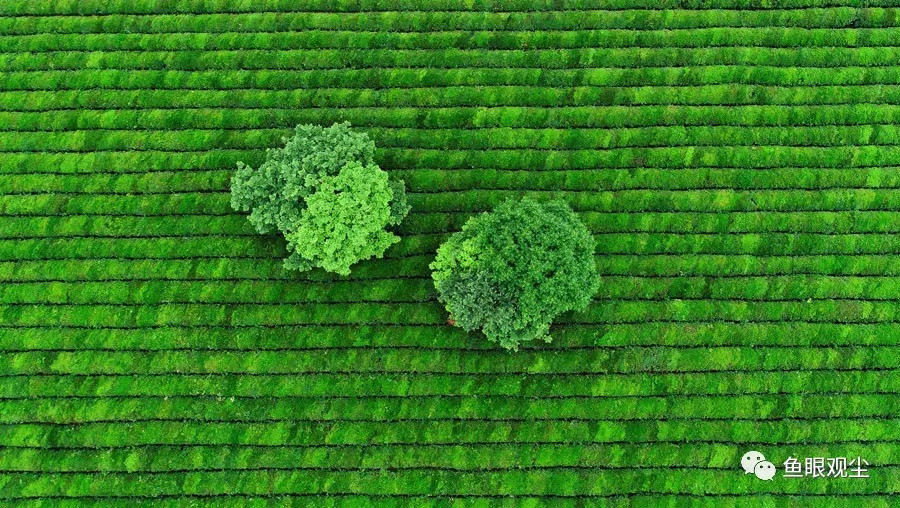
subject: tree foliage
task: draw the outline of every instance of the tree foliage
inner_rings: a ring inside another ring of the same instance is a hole
[[[388,184],[388,174],[373,164],[364,166],[357,162],[350,162],[335,176],[324,179],[315,192],[306,199],[305,220],[301,221],[298,229],[284,233],[294,254],[286,261],[294,267],[301,270],[317,266],[342,274],[348,274],[350,265],[356,261],[378,255],[398,240],[397,236],[384,230],[386,225],[392,224],[390,205],[395,193]]]
[[[599,286],[593,257],[594,241],[588,230],[569,207],[562,201],[542,203],[524,199],[520,201],[506,201],[493,211],[470,219],[459,232],[451,236],[438,250],[436,259],[431,265],[436,288],[456,324],[469,331],[481,329],[488,338],[510,349],[517,349],[520,342],[536,339],[550,340],[549,329],[552,320],[561,313],[586,307]]]
[[[374,163],[375,144],[366,134],[352,131],[346,122],[326,128],[309,125],[297,125],[293,137],[285,139],[285,147],[267,150],[265,162],[256,169],[240,162],[231,184],[233,209],[250,212],[249,219],[257,231],[264,234],[280,231],[288,241],[289,256],[285,261],[285,268],[303,270],[319,267],[344,275],[349,274],[351,265],[361,260],[380,255],[400,238],[385,229],[398,225],[409,211],[403,181],[390,181],[387,174]]]

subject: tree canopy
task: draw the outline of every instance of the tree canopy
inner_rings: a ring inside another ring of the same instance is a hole
[[[288,242],[289,257],[285,260],[285,268],[307,270],[317,267],[343,275],[349,274],[351,265],[361,260],[381,255],[390,245],[399,241],[399,237],[385,229],[398,225],[409,211],[403,181],[393,181],[374,162],[375,145],[366,134],[352,131],[347,123],[325,127],[307,125],[297,126],[292,137],[285,138],[285,147],[267,150],[265,161],[256,169],[240,162],[231,184],[233,209],[250,212],[249,221],[259,233],[265,234],[277,231],[283,234]]]
[[[509,349],[516,349],[521,342],[537,339],[550,340],[549,328],[554,318],[563,312],[585,308],[598,288],[598,279],[593,255],[594,243],[592,236],[568,205],[560,201],[541,203],[528,199],[506,201],[493,211],[470,219],[459,232],[453,235],[438,249],[436,259],[430,266],[437,291],[455,323],[468,331],[479,329],[490,339]]]

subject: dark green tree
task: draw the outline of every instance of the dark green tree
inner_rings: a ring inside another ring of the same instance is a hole
[[[375,145],[366,134],[352,131],[346,122],[326,128],[309,125],[297,126],[293,136],[284,140],[284,148],[269,149],[262,165],[255,169],[240,162],[231,183],[231,207],[241,211],[250,211],[249,220],[258,232],[266,234],[278,231],[288,240],[289,257],[285,261],[285,268],[303,270],[319,267],[344,275],[350,274],[350,266],[358,261],[382,254],[398,237],[385,229],[399,224],[409,211],[403,181],[392,181],[374,162]]]
[[[455,323],[468,331],[479,329],[490,339],[509,349],[516,349],[521,342],[537,339],[550,340],[549,328],[554,318],[563,312],[585,308],[598,288],[599,281],[593,256],[594,244],[592,236],[568,205],[560,201],[544,203],[525,199],[503,203],[492,212],[473,217],[438,249],[436,259],[430,266],[437,291]]]

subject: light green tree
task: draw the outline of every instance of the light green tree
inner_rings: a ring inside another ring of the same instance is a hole
[[[374,164],[364,166],[357,162],[350,162],[337,175],[324,178],[317,187],[315,193],[306,198],[306,207],[295,230],[284,232],[292,253],[285,261],[286,267],[304,270],[317,266],[342,275],[350,274],[350,266],[359,260],[381,255],[391,245],[399,241],[399,237],[385,230],[388,226],[396,224],[391,216],[390,204],[394,197],[394,191],[389,184],[388,175]]]
[[[249,219],[256,230],[263,234],[280,231],[288,241],[289,257],[284,261],[287,269],[306,270],[317,267],[344,275],[350,274],[350,266],[358,261],[383,254],[384,250],[400,238],[384,229],[399,224],[409,211],[403,181],[393,181],[374,162],[375,145],[366,134],[352,131],[346,122],[326,128],[309,125],[297,126],[293,136],[285,139],[285,147],[267,150],[265,162],[257,169],[240,163],[231,183],[231,205],[237,210],[250,212]]]

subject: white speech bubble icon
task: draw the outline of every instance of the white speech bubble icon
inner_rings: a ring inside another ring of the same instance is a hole
[[[741,467],[745,470],[745,474],[750,474],[754,473],[756,464],[760,462],[765,461],[765,457],[760,452],[754,451],[750,451],[745,453],[741,459]]]
[[[762,480],[772,480],[776,473],[776,469],[773,463],[764,460],[755,464],[754,472],[757,477]]]

